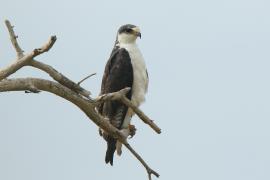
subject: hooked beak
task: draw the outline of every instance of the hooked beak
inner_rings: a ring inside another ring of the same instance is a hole
[[[131,29],[133,30],[133,33],[134,35],[138,37],[140,37],[141,40],[141,33],[139,27],[135,27]]]
[[[139,32],[135,34],[139,37],[140,37],[141,40],[141,33]]]

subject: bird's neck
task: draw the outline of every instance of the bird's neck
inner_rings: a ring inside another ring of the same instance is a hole
[[[136,45],[136,41],[124,41],[126,40],[119,41],[118,39],[118,44],[121,45]]]
[[[128,50],[129,49],[135,49],[133,48],[137,49],[138,48],[136,42],[130,43],[125,43],[121,42],[123,43],[118,43],[118,45],[120,48],[124,48]]]
[[[117,37],[117,42],[118,40],[119,44],[136,44],[136,37],[134,36],[123,34],[119,34]]]

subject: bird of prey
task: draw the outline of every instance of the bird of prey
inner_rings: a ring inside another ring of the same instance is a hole
[[[137,36],[141,38],[141,34],[140,30],[136,25],[127,24],[120,27],[117,33],[117,37],[112,52],[108,61],[106,65],[102,81],[101,90],[101,95],[104,94],[118,91],[124,88],[129,87],[132,89],[127,93],[126,97],[132,101],[137,108],[145,99],[145,93],[147,92],[148,84],[148,75],[144,59],[136,43]],[[102,103],[99,108],[99,113],[109,120],[111,124],[117,128],[127,137],[130,135],[132,130],[134,130],[134,126],[130,125],[131,118],[134,113],[132,110],[120,102],[118,101],[111,101]],[[121,143],[111,136],[103,132],[102,134],[104,138],[107,142],[107,149],[105,158],[105,162],[113,165],[113,159],[114,153],[116,150],[118,155],[121,155]]]

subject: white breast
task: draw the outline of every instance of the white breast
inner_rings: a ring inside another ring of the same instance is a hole
[[[133,80],[132,93],[132,97],[131,101],[138,107],[145,99],[145,95],[147,91],[148,85],[148,79],[146,70],[146,66],[144,60],[144,59],[139,49],[135,43],[131,43],[133,44],[120,44],[121,49],[122,48],[125,48],[129,53],[131,60],[131,61],[133,68]]]
[[[133,77],[132,94],[131,101],[138,107],[141,103],[145,101],[145,95],[147,91],[148,87],[148,79],[146,70],[146,66],[142,55],[139,49],[135,43],[131,43],[133,44],[119,44],[120,48],[124,48],[128,51],[130,56],[133,69]],[[127,127],[130,122],[131,116],[133,115],[133,111],[129,108],[124,121],[122,128],[127,128]]]

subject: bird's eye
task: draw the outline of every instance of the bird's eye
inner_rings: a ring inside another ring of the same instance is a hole
[[[126,32],[129,33],[133,30],[131,29],[126,29]]]

